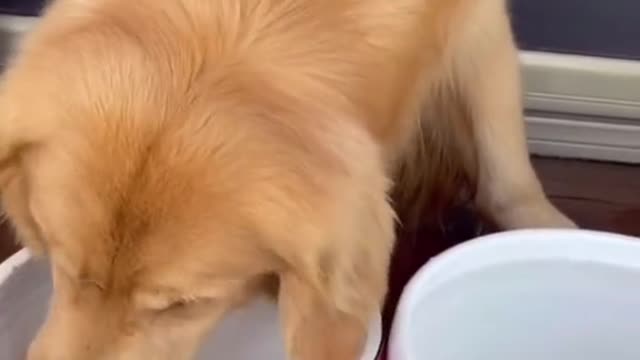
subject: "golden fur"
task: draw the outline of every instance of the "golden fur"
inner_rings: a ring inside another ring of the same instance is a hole
[[[296,360],[357,360],[368,321],[384,301],[396,212],[411,225],[425,209],[434,212],[466,197],[474,199],[482,211],[504,228],[574,225],[547,202],[529,162],[524,139],[518,68],[504,1],[440,0],[58,0],[49,7],[39,27],[28,37],[7,72],[0,90],[0,179],[4,207],[25,245],[50,257],[55,287],[49,318],[29,351],[29,360],[190,359],[200,339],[226,311],[253,297],[274,277],[279,281],[278,295],[290,358]],[[393,210],[388,197],[393,193],[398,201]]]

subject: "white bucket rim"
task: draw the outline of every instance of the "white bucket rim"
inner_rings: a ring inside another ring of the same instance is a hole
[[[379,359],[382,349],[383,342],[382,325],[382,317],[379,313],[373,320],[368,333],[367,341],[362,359],[373,360]],[[4,284],[11,275],[13,271],[22,266],[32,259],[32,254],[27,248],[23,248],[8,258],[4,261],[0,263],[0,287]]]
[[[15,269],[23,265],[29,261],[32,257],[32,256],[29,250],[25,248],[23,248],[8,258],[4,261],[0,263],[0,285],[1,287],[10,276]]]
[[[640,270],[640,238],[600,231],[576,229],[528,229],[506,231],[479,237],[456,246],[431,259],[414,275],[404,289],[394,316],[388,347],[389,357],[394,359],[409,360],[418,360],[408,353],[413,310],[424,296],[444,283],[484,267],[523,261],[561,259],[578,262],[584,261]]]

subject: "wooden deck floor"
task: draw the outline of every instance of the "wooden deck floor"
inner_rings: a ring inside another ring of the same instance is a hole
[[[536,159],[536,168],[541,177],[547,192],[555,203],[571,217],[582,227],[592,229],[616,232],[640,237],[640,166],[634,166],[604,163],[556,160],[552,159]]]

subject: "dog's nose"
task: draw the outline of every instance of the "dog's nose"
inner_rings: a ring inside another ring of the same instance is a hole
[[[37,352],[32,350],[32,347],[30,347],[26,352],[24,356],[23,357],[24,360],[46,360],[42,357],[37,355],[36,353]]]
[[[37,345],[37,343],[32,343],[29,347],[24,356],[23,359],[28,360],[57,360],[55,357],[49,356],[48,357],[47,352],[42,349],[42,347]]]

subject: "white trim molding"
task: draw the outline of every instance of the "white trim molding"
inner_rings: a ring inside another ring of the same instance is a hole
[[[37,22],[38,18],[36,17],[21,16],[9,15],[0,14],[0,31],[4,33],[10,33],[21,34],[26,32],[30,30]]]
[[[37,22],[38,17],[32,17],[8,15],[0,14],[0,64],[4,64],[18,43],[19,39],[32,28]]]
[[[531,153],[542,155],[640,164],[640,62],[625,60],[536,52],[521,52],[525,90],[525,102],[527,110],[527,126]]]
[[[539,155],[588,160],[610,161],[633,164],[640,164],[640,124],[623,124],[605,120],[597,121],[591,121],[584,119],[572,119],[560,116],[543,116],[531,115],[526,118],[527,123],[529,146],[531,153]]]
[[[539,52],[523,51],[521,57],[525,90],[525,102],[528,115],[526,119],[530,149],[532,153],[541,155],[640,164],[640,61],[634,61]],[[38,18],[6,15],[0,15],[0,63],[4,62],[22,35],[36,24]]]

